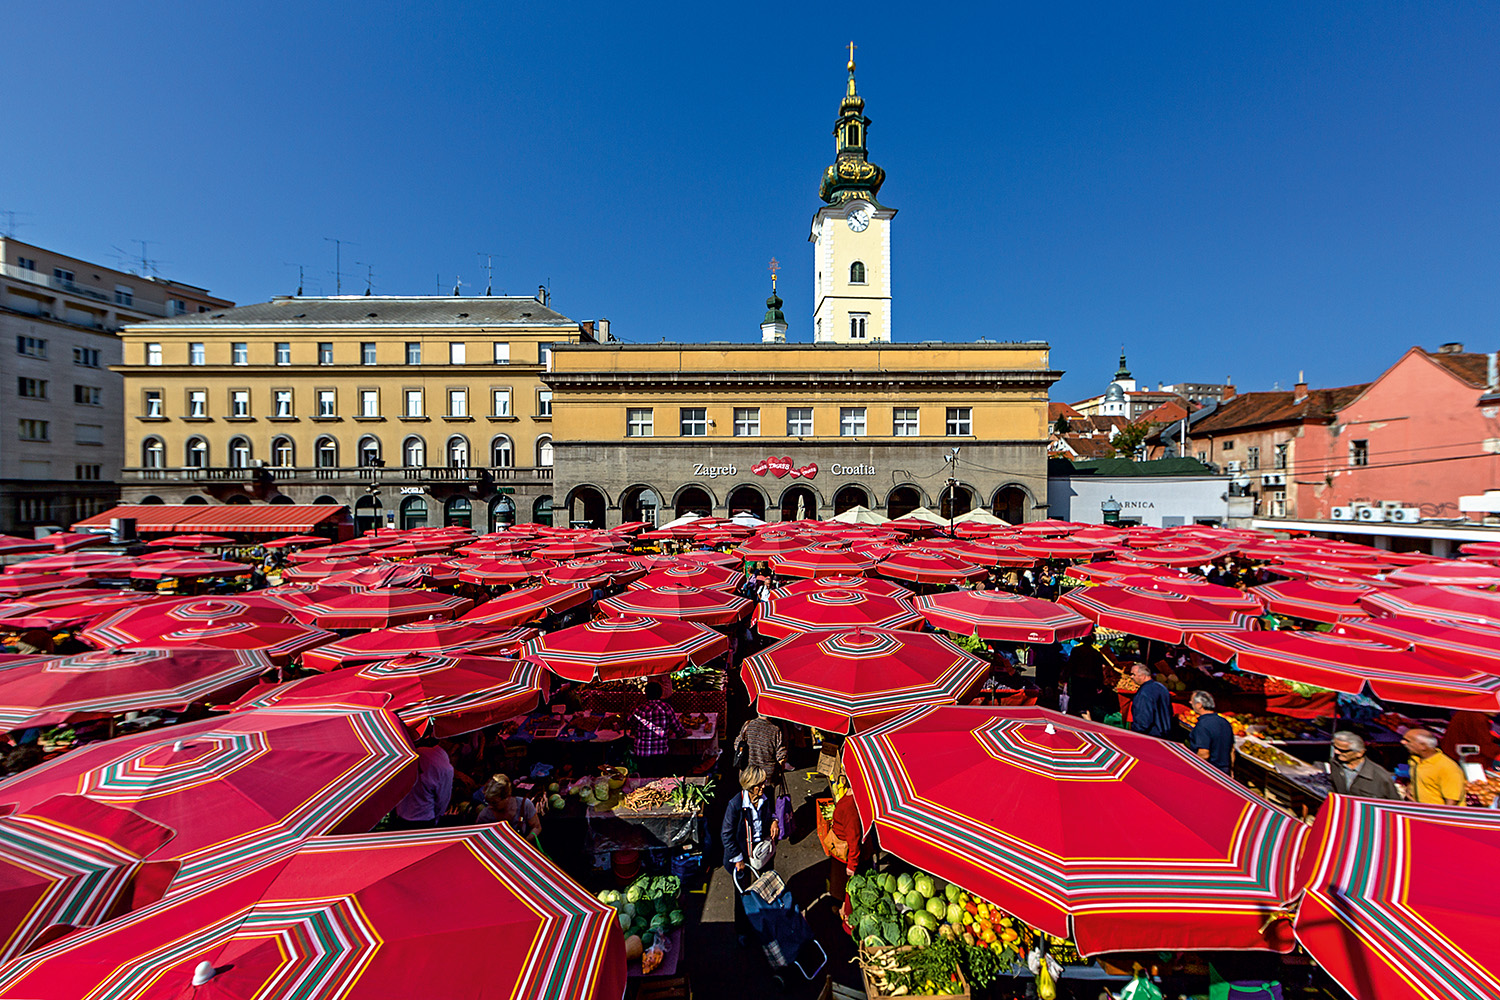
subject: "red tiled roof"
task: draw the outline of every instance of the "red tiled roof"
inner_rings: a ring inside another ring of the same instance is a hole
[[[1152,423],[1173,423],[1186,418],[1190,412],[1185,405],[1177,401],[1170,401],[1160,405],[1144,414],[1139,418],[1141,422]]]
[[[1071,419],[1072,418],[1080,417],[1081,415],[1074,407],[1064,402],[1058,401],[1050,401],[1048,417],[1050,422],[1054,422],[1060,417],[1065,416]]]
[[[340,505],[241,504],[185,505],[122,505],[74,524],[73,529],[108,528],[113,518],[134,518],[139,533],[174,533],[188,531],[263,534],[280,534],[304,531],[330,521],[337,521],[346,515],[346,508]]]
[[[1487,355],[1480,353],[1437,353],[1422,351],[1427,357],[1470,385],[1476,388],[1486,388],[1488,379],[1488,364]]]
[[[1192,434],[1197,435],[1224,433],[1246,428],[1275,424],[1330,421],[1336,413],[1368,388],[1368,383],[1329,389],[1311,389],[1304,398],[1297,400],[1295,391],[1252,392],[1241,394],[1221,403],[1215,411],[1192,425]]]

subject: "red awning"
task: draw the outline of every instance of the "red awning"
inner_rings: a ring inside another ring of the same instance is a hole
[[[199,505],[123,505],[73,524],[74,530],[108,528],[114,518],[134,518],[138,533],[214,532],[268,534],[281,534],[307,531],[320,525],[337,522],[347,516],[347,509],[339,504],[299,505],[203,504]]]

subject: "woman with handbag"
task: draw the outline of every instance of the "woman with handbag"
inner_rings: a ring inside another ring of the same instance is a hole
[[[742,894],[760,873],[773,868],[775,844],[780,830],[774,814],[775,802],[767,790],[768,783],[765,770],[752,766],[740,771],[739,780],[742,791],[730,801],[726,809],[721,830],[724,864],[735,886],[735,927],[743,942],[751,928],[744,912]]]

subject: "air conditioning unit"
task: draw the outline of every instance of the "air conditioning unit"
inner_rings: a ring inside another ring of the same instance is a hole
[[[1226,470],[1230,473],[1238,473],[1241,469],[1241,462],[1236,460],[1237,461],[1230,461],[1226,463]]]
[[[1268,473],[1263,475],[1262,480],[1263,485],[1268,486],[1284,486],[1286,481],[1284,473]]]
[[[1336,521],[1352,521],[1356,519],[1356,508],[1349,506],[1337,506],[1332,509],[1332,519]]]
[[[1405,506],[1404,502],[1400,501],[1385,500],[1379,502],[1379,506],[1383,509],[1387,511],[1404,507]]]
[[[248,465],[252,468],[261,468],[266,466],[266,460],[257,458],[255,459],[250,459]]]
[[[1414,507],[1397,507],[1385,511],[1388,521],[1399,523],[1416,523],[1422,520],[1421,509]]]
[[[1378,507],[1367,506],[1358,508],[1357,519],[1362,522],[1383,522],[1387,520],[1385,510]]]

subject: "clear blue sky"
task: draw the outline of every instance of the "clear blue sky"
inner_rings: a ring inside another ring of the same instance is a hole
[[[1291,384],[1300,368],[1316,386],[1370,379],[1410,345],[1462,340],[1472,350],[1497,349],[1500,312],[1500,5],[1492,3],[1288,3],[1023,6],[626,4],[78,3],[9,5],[5,17],[6,95],[0,209],[18,212],[17,238],[106,263],[144,238],[163,273],[246,303],[293,291],[303,262],[309,293],[334,291],[332,237],[344,238],[345,291],[363,291],[366,261],[379,294],[483,289],[479,252],[495,253],[495,290],[526,294],[549,280],[557,308],[576,319],[611,318],[616,334],[635,342],[757,338],[770,256],[780,259],[792,339],[810,340],[811,250],[806,238],[843,80],[844,44],[854,36],[874,159],[888,171],[882,200],[901,211],[893,231],[896,339],[1047,339],[1066,377],[1054,398],[1075,399],[1103,389],[1123,342],[1140,380],[1234,380],[1244,390]]]

